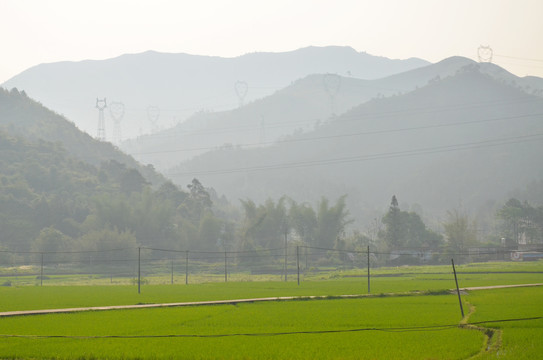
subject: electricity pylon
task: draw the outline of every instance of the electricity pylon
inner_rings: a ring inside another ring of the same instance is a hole
[[[96,107],[99,111],[98,124],[97,135],[97,139],[101,141],[105,141],[106,138],[105,129],[104,110],[107,106],[106,98],[102,99],[101,99],[96,98]]]
[[[124,116],[125,108],[123,102],[112,102],[109,107],[110,115],[112,119],[114,124],[113,131],[113,143],[117,144],[117,145],[121,143],[122,137],[121,126],[121,122]]]
[[[242,107],[244,104],[244,100],[247,94],[248,90],[248,84],[244,81],[236,81],[235,85],[234,86],[235,91],[238,98],[239,103],[239,107]]]
[[[153,133],[158,131],[158,119],[160,115],[160,108],[157,106],[148,106],[147,109],[147,115],[152,127],[151,132]]]
[[[490,46],[486,46],[480,45],[478,49],[478,54],[479,62],[486,62],[490,63],[492,62],[493,52],[492,48]]]
[[[341,84],[341,77],[336,74],[327,73],[323,77],[323,84],[326,91],[330,97],[331,109],[331,114],[334,115],[336,111],[335,106],[335,98],[339,91]]]

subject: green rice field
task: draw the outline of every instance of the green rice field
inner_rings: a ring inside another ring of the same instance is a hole
[[[71,279],[65,283],[59,280],[39,286],[0,286],[0,312],[19,310],[65,308],[89,306],[122,305],[263,297],[300,296],[299,300],[243,303],[222,305],[99,311],[0,318],[0,359],[541,359],[543,352],[543,286],[468,291],[462,294],[462,302],[466,315],[462,320],[457,294],[447,291],[455,286],[451,268],[444,266],[414,267],[372,269],[371,294],[368,294],[366,274],[362,271],[333,271],[319,278],[306,278],[298,285],[295,278],[288,282],[266,281],[161,285],[142,285],[140,295],[135,285],[75,285]],[[460,287],[538,283],[543,283],[543,261],[528,263],[490,263],[457,266]],[[361,295],[353,298],[341,298],[337,295]],[[323,297],[318,299],[307,299],[315,294]]]

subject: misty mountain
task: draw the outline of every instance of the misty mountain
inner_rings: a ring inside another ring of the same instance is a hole
[[[181,122],[194,113],[200,111],[224,111],[266,96],[298,79],[314,74],[332,73],[356,78],[376,79],[429,64],[419,59],[395,60],[374,56],[346,47],[310,47],[283,53],[253,53],[233,58],[160,53],[151,51],[139,54],[126,54],[113,59],[43,64],[30,68],[1,85],[7,89],[18,88],[48,107],[72,120],[81,129],[94,136],[97,132],[98,112],[95,106],[97,98],[107,98],[108,103],[121,102],[125,105],[121,123],[122,138],[129,138],[171,127]],[[112,141],[114,129],[111,113],[106,108],[106,138]],[[121,117],[118,112],[112,116]]]
[[[29,98],[24,92],[0,90],[0,230],[0,249],[26,251],[66,251],[97,248],[95,246],[135,246],[137,241],[141,243],[156,241],[164,232],[165,226],[157,222],[165,220],[155,215],[168,207],[163,192],[168,191],[167,198],[187,196],[169,183],[151,167],[139,165],[134,159],[114,148],[110,143],[100,142],[77,129],[75,125]],[[117,219],[127,219],[132,217],[131,221],[112,223]],[[12,255],[3,253],[3,260],[7,261]],[[154,204],[165,204],[160,208]]]
[[[454,75],[467,66],[477,67],[480,72],[488,75],[500,82],[514,86],[530,94],[543,95],[543,78],[519,78],[496,65],[489,63],[477,63],[464,57],[451,57],[440,62],[380,79],[365,80],[329,74],[313,74],[299,80],[267,97],[255,101],[236,109],[219,112],[200,112],[192,116],[186,121],[170,129],[123,142],[121,148],[136,157],[140,162],[152,164],[162,171],[195,156],[220,147],[250,146],[255,147],[269,145],[283,137],[314,130],[319,125],[369,100],[407,93],[443,78]]]
[[[120,151],[110,143],[98,141],[80,130],[71,122],[62,116],[53,112],[29,97],[24,91],[19,92],[16,88],[9,91],[0,88],[0,129],[8,135],[19,137],[31,143],[44,143],[57,144],[71,157],[96,168],[105,162],[113,161],[126,167],[135,169],[141,173],[150,184],[159,185],[165,181],[164,177],[155,171],[152,166],[143,166],[130,156]]]
[[[349,206],[356,219],[368,223],[379,212],[386,208],[394,193],[402,204],[416,204],[436,217],[442,216],[446,210],[461,207],[473,214],[501,199],[511,191],[543,178],[543,164],[540,159],[543,149],[543,100],[508,82],[485,73],[481,66],[469,64],[459,70],[451,71],[451,76],[440,76],[425,86],[406,94],[374,99],[320,125],[314,131],[293,135],[271,146],[256,149],[224,148],[203,154],[173,169],[168,176],[181,185],[194,176],[231,199],[251,198],[257,201],[288,195],[299,201],[315,202],[322,196],[334,198],[347,193]]]

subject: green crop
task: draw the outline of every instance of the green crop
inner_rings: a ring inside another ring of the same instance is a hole
[[[371,358],[408,359],[432,358],[439,359],[463,359],[478,352],[483,337],[481,333],[453,327],[431,329],[431,331],[420,331],[419,327],[438,326],[458,323],[459,317],[454,295],[352,299],[312,300],[180,308],[129,310],[10,318],[0,319],[2,329],[16,335],[61,336],[70,335],[84,338],[6,338],[0,344],[0,358],[47,358],[68,359],[73,357],[122,359],[127,358],[160,359],[176,358],[199,359],[349,359]],[[93,338],[96,336],[139,336],[139,338]],[[183,337],[167,337],[170,335],[187,336]]]
[[[167,282],[151,279],[142,286],[140,295],[135,285],[68,286],[74,283],[74,278],[66,276],[44,281],[44,286],[0,286],[0,311],[116,305],[266,297],[320,295],[326,299],[223,305],[109,311],[0,318],[0,359],[178,359],[435,359],[464,359],[473,356],[477,359],[539,359],[543,351],[540,339],[543,335],[541,319],[480,323],[487,321],[542,317],[543,287],[499,289],[470,291],[462,296],[468,323],[479,323],[477,327],[457,327],[461,320],[457,295],[448,291],[455,286],[452,268],[447,266],[406,267],[371,269],[371,297],[341,299],[337,295],[356,294],[367,295],[367,274],[362,270],[335,271],[315,277],[305,276],[299,286],[292,276],[289,282],[275,281],[229,282],[166,285]],[[534,283],[543,283],[543,262],[523,263],[508,263],[457,265],[459,283],[461,287]]]
[[[543,343],[541,339],[543,335],[543,288],[539,287],[498,289],[472,292],[464,298],[473,306],[475,311],[469,318],[469,322],[494,321],[483,325],[485,327],[498,330],[494,335],[500,343],[497,352],[483,353],[480,358],[485,359],[541,359],[543,352]],[[502,319],[515,320],[513,321],[493,322]]]

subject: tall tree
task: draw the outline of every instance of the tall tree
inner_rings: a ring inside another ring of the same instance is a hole
[[[469,247],[477,246],[477,240],[476,225],[474,221],[470,221],[467,215],[460,213],[457,209],[447,212],[447,220],[443,225],[447,243],[447,246],[450,252],[460,254],[467,253]]]
[[[315,233],[317,228],[317,216],[313,208],[306,203],[299,204],[292,200],[291,205],[289,212],[289,220],[292,228],[300,238],[304,244],[312,245],[315,237]]]
[[[389,209],[382,220],[385,227],[384,231],[380,235],[384,240],[388,248],[411,247],[415,248],[428,247],[436,248],[441,243],[442,237],[438,234],[427,229],[426,226],[418,214],[414,212],[401,211],[398,204],[397,198],[393,195]]]
[[[194,178],[191,183],[187,186],[189,190],[189,195],[183,201],[178,209],[184,217],[192,221],[197,226],[206,212],[211,211],[212,203],[209,192],[205,188],[198,179]]]
[[[330,207],[328,199],[323,197],[318,205],[317,220],[317,231],[315,235],[316,245],[319,246],[329,248],[333,248],[338,238],[344,234],[346,226],[354,221],[349,218],[349,212],[346,203],[346,195],[342,195],[336,202],[334,206]]]
[[[497,213],[497,217],[503,221],[503,235],[510,244],[533,243],[543,242],[543,207],[535,208],[531,206],[527,201],[523,203],[519,200],[515,198],[510,198],[505,204]]]
[[[382,221],[385,226],[384,235],[384,239],[387,245],[392,248],[398,247],[402,244],[401,237],[401,221],[399,204],[395,195],[393,195],[391,201],[388,211],[383,218]]]

